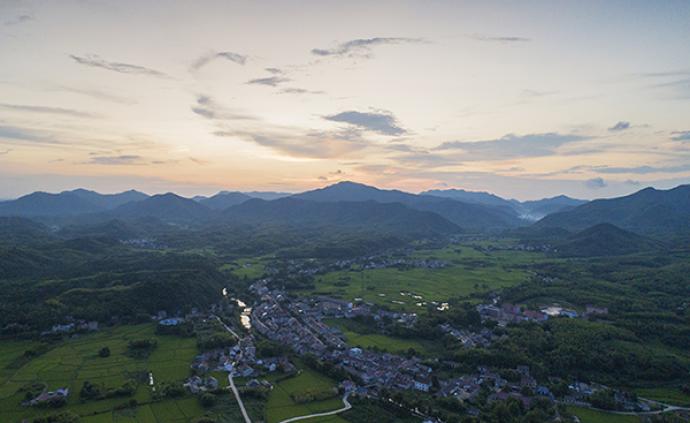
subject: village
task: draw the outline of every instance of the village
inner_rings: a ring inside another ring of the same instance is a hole
[[[557,395],[532,375],[528,366],[519,366],[510,371],[512,378],[480,365],[473,373],[456,377],[442,378],[435,369],[440,364],[415,355],[403,355],[350,346],[340,330],[325,323],[326,319],[352,319],[363,315],[377,320],[391,319],[402,325],[414,326],[416,319],[415,314],[386,311],[363,302],[354,303],[327,297],[293,298],[283,291],[271,289],[264,279],[253,284],[250,289],[259,299],[249,313],[251,333],[244,337],[234,347],[207,352],[198,356],[192,366],[196,373],[185,385],[190,392],[197,393],[216,389],[218,381],[207,373],[211,371],[225,371],[248,380],[244,389],[271,389],[271,384],[262,377],[275,372],[292,373],[297,369],[287,356],[257,357],[256,336],[261,336],[287,347],[299,357],[312,357],[337,369],[347,376],[340,384],[342,393],[377,399],[383,394],[393,391],[417,392],[444,398],[452,398],[466,405],[469,414],[479,414],[480,401],[503,401],[513,397],[528,408],[537,401],[543,401],[590,406],[589,399],[595,392],[609,390],[606,386],[575,381],[566,382],[567,392]],[[477,306],[483,318],[495,318],[498,322],[544,321],[551,316],[578,317],[567,313],[571,310],[543,310],[531,312],[509,304],[501,307],[486,305]],[[442,332],[458,340],[464,348],[486,347],[498,337],[489,329],[475,332],[445,324],[440,327]],[[618,409],[634,411],[649,411],[654,405],[617,391],[615,397]],[[598,314],[606,311],[594,307],[586,314]]]

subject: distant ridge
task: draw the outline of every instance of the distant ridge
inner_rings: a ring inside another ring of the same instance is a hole
[[[417,195],[397,190],[384,190],[358,183],[346,181],[318,189],[298,194],[290,197],[313,201],[324,202],[353,201],[375,201],[381,203],[400,203],[417,210],[432,212],[441,216],[464,229],[472,231],[493,230],[500,230],[518,226],[522,223],[516,214],[511,210],[478,204],[471,204],[455,200],[427,195]]]
[[[470,203],[509,208],[513,210],[521,217],[527,220],[535,221],[549,214],[568,209],[585,203],[588,201],[575,199],[562,195],[550,198],[522,202],[515,200],[507,200],[493,194],[485,192],[468,191],[460,189],[448,189],[444,190],[432,190],[421,193],[421,195],[429,195],[454,199]]]
[[[398,203],[381,203],[368,201],[317,202],[290,197],[271,201],[254,199],[230,208],[223,213],[225,218],[235,222],[270,225],[279,224],[310,228],[331,227],[346,229],[366,230],[376,232],[391,232],[421,235],[446,235],[460,232],[460,228],[437,214],[415,210]]]
[[[222,191],[211,197],[198,199],[197,201],[210,209],[219,210],[223,210],[235,205],[240,204],[252,198],[248,195],[240,192],[234,192]]]
[[[149,217],[154,217],[166,222],[186,222],[199,223],[203,222],[212,216],[213,212],[207,207],[191,199],[185,198],[172,193],[166,193],[152,196],[142,201],[127,203],[109,212],[110,216],[121,219],[135,219]]]
[[[616,198],[595,200],[567,211],[559,212],[547,216],[535,224],[536,227],[559,227],[574,231],[578,231],[602,223],[609,223],[626,230],[640,234],[655,235],[690,234],[690,185],[682,185],[669,190],[657,190],[653,188],[647,188],[630,195]]]

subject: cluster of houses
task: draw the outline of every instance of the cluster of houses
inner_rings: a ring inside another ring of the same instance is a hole
[[[53,325],[51,329],[41,333],[41,336],[45,336],[61,334],[69,334],[77,332],[91,332],[99,330],[99,323],[95,321],[76,320],[71,322],[60,324]]]
[[[189,378],[183,385],[184,387],[188,389],[191,393],[196,394],[209,391],[213,391],[217,390],[219,386],[219,382],[216,378],[212,376],[208,376],[203,378],[196,375]]]
[[[438,325],[442,332],[459,341],[464,348],[488,347],[496,339],[496,335],[491,330],[484,328],[479,333],[468,330],[455,328],[447,323]]]
[[[53,391],[44,391],[32,399],[23,403],[23,405],[28,406],[35,406],[55,404],[61,404],[65,402],[70,393],[69,388],[65,387],[64,388],[60,388]]]
[[[553,305],[544,307],[539,310],[531,310],[523,306],[509,303],[504,303],[500,306],[495,303],[489,304],[481,304],[477,306],[477,310],[480,314],[482,321],[487,320],[495,320],[502,326],[512,323],[528,321],[537,322],[544,322],[550,318],[555,317],[580,318],[590,318],[594,316],[601,316],[609,314],[607,307],[599,307],[592,305],[587,305],[583,313],[575,310]]]

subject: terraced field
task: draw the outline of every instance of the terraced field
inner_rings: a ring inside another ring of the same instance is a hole
[[[24,397],[22,387],[35,382],[45,383],[50,391],[64,386],[69,388],[68,409],[82,417],[82,421],[88,423],[115,422],[182,422],[187,423],[191,417],[202,415],[203,411],[195,398],[191,397],[152,403],[151,388],[145,383],[140,383],[133,398],[141,405],[121,411],[112,411],[130,398],[118,398],[81,402],[78,394],[85,380],[110,388],[116,388],[134,375],[143,372],[152,372],[155,383],[181,381],[188,376],[190,363],[197,352],[195,339],[155,335],[152,323],[138,326],[125,326],[105,329],[93,334],[80,336],[49,347],[48,351],[30,359],[24,357],[24,352],[31,349],[39,351],[43,347],[38,343],[6,341],[0,343],[1,370],[0,375],[0,422],[12,422],[44,414],[50,411],[24,407],[20,405]],[[132,358],[125,354],[129,340],[155,337],[159,345],[148,358]],[[112,354],[108,357],[99,357],[98,351],[107,345]]]

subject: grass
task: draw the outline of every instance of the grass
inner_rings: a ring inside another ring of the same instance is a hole
[[[147,371],[152,372],[156,383],[184,380],[189,374],[189,366],[197,352],[196,339],[155,335],[153,323],[134,326],[123,326],[105,329],[93,334],[79,336],[56,344],[46,352],[29,360],[18,360],[25,350],[37,345],[19,341],[3,341],[0,345],[0,421],[15,421],[44,414],[49,411],[22,407],[23,393],[17,391],[28,383],[43,382],[51,390],[61,387],[69,387],[71,393],[65,408],[82,416],[86,423],[130,421],[135,422],[187,422],[189,418],[201,414],[196,399],[191,397],[140,406],[133,410],[113,411],[114,407],[127,402],[130,398],[115,398],[81,403],[79,399],[79,392],[85,380],[111,388],[118,387],[135,373]],[[157,338],[158,346],[148,358],[138,359],[125,355],[130,339]],[[151,402],[150,387],[141,382],[134,396],[141,403]],[[105,345],[112,351],[108,358],[100,358],[97,353]],[[175,416],[165,414],[174,409]]]
[[[568,406],[567,408],[570,413],[578,417],[582,423],[640,423],[641,419],[636,416],[620,415],[573,406]]]
[[[516,285],[526,280],[528,274],[518,266],[544,258],[541,254],[515,251],[499,251],[488,253],[481,252],[469,246],[452,246],[444,249],[418,251],[413,256],[417,258],[436,258],[448,262],[449,266],[439,269],[416,268],[407,270],[401,270],[394,268],[333,272],[317,277],[314,290],[301,291],[305,295],[327,295],[348,300],[358,298],[397,310],[412,312],[422,312],[425,308],[424,303],[433,301],[440,302],[445,301],[450,297],[462,297]],[[400,294],[410,292],[418,297]]]
[[[364,348],[376,348],[390,352],[397,353],[405,352],[411,348],[419,353],[423,353],[427,352],[427,348],[422,342],[415,340],[398,338],[376,333],[368,333],[368,330],[359,327],[360,325],[353,321],[344,319],[328,319],[324,322],[341,330],[345,336],[348,345]]]
[[[334,381],[308,368],[303,368],[297,376],[277,382],[269,395],[265,410],[266,418],[268,423],[275,423],[291,417],[334,410],[344,407],[340,396],[326,400],[300,404],[293,401],[290,394],[313,390],[325,390],[333,387],[336,385]],[[336,415],[326,418],[314,419],[313,422],[342,423],[346,421]]]
[[[247,258],[245,259],[238,259],[231,263],[225,264],[221,266],[221,270],[229,270],[236,276],[242,279],[246,278],[252,280],[257,279],[263,275],[265,266],[261,258]]]
[[[645,388],[637,389],[636,392],[640,397],[658,401],[669,404],[686,407],[690,406],[690,395],[684,393],[678,388],[659,387],[657,388]]]

